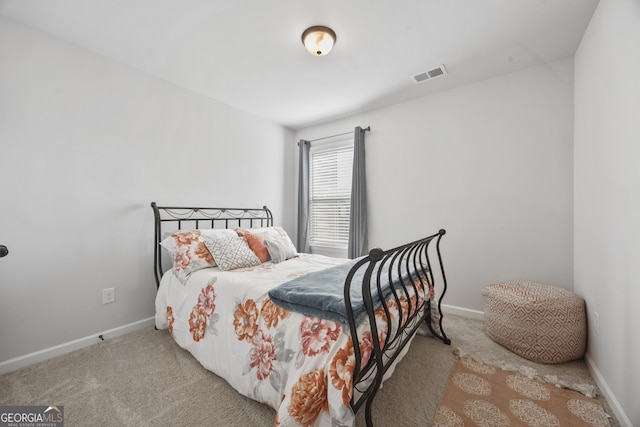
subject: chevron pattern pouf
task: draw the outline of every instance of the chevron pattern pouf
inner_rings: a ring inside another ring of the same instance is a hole
[[[549,363],[558,363],[581,358],[585,354],[587,337],[585,303],[583,299],[574,293],[558,287],[536,283],[513,281],[486,286],[482,292],[485,317],[486,333],[494,341],[522,357],[536,362]]]

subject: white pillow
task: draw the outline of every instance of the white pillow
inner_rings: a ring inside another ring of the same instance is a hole
[[[295,247],[292,242],[288,236],[284,237],[280,237],[268,240],[264,240],[268,250],[271,257],[272,262],[278,263],[297,256],[298,255]]]
[[[217,264],[221,270],[226,271],[232,270],[240,268],[256,266],[261,264],[260,260],[251,249],[245,240],[234,233],[233,236],[226,237],[214,240],[211,240],[205,237],[204,242],[206,246],[215,259]]]
[[[285,237],[289,237],[286,231],[280,226],[268,226],[270,227],[250,228],[246,229],[240,228],[240,230],[244,230],[248,232],[255,233],[265,233],[271,238]]]

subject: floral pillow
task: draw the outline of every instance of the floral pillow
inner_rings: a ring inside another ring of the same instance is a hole
[[[183,285],[191,273],[204,268],[212,267],[216,265],[215,259],[207,248],[204,242],[205,235],[209,239],[217,239],[230,236],[236,236],[233,230],[220,229],[216,230],[197,230],[177,231],[164,239],[160,244],[169,251],[172,257],[173,265],[173,272]]]
[[[256,266],[261,264],[260,260],[251,249],[244,239],[234,234],[233,236],[223,238],[215,240],[210,240],[205,238],[204,242],[206,246],[215,259],[220,269],[224,271],[234,270],[240,268]]]

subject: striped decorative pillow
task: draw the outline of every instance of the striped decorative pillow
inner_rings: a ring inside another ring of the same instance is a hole
[[[281,237],[263,241],[268,249],[272,262],[278,263],[297,256],[298,255],[295,247],[288,236],[286,237]]]

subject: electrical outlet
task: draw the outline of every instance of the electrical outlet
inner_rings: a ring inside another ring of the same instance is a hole
[[[599,335],[600,327],[600,320],[599,313],[594,311],[594,321],[595,331],[596,335]]]
[[[102,296],[102,303],[105,304],[111,303],[115,302],[115,288],[105,288],[107,289],[103,289]]]

